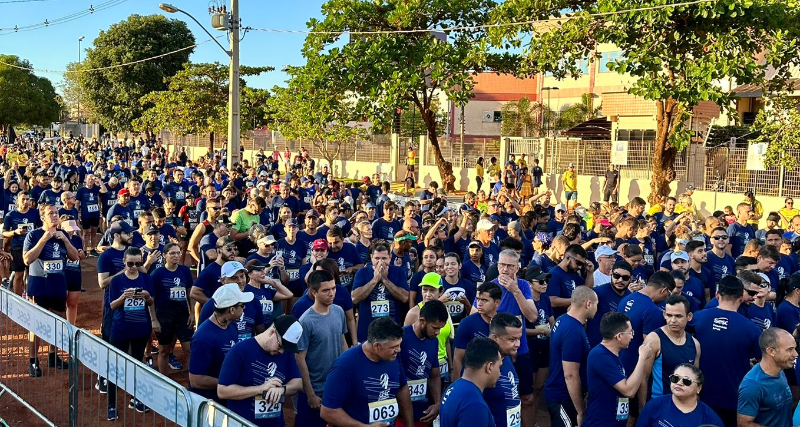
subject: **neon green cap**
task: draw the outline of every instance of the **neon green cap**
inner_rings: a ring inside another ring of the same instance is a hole
[[[437,289],[442,287],[441,280],[441,276],[437,273],[432,272],[425,274],[420,283],[419,286],[429,286]]]

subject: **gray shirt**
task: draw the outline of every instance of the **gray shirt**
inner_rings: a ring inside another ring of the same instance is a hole
[[[312,305],[299,319],[304,330],[298,344],[299,351],[307,350],[306,359],[310,379],[314,393],[321,398],[328,374],[333,364],[342,352],[342,335],[347,332],[346,318],[343,309],[336,305],[332,305],[328,314],[323,315],[315,311]]]

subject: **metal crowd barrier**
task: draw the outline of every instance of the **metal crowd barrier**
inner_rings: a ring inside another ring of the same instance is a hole
[[[109,388],[117,386],[117,422],[123,425],[176,425],[182,427],[193,426],[193,414],[192,399],[187,389],[127,354],[105,342],[91,333],[82,329],[77,329],[75,336],[75,360],[74,367],[76,381],[73,388],[73,401],[75,405],[71,412],[74,419],[74,426],[92,426],[106,423],[108,395],[100,393],[96,388],[99,376],[107,379]],[[140,413],[128,407],[131,399],[136,399],[143,403],[150,411],[145,413]]]
[[[15,399],[49,426],[61,426],[78,427],[107,425],[108,396],[97,389],[98,377],[106,378],[110,387],[117,386],[117,424],[126,426],[231,427],[254,427],[251,423],[221,405],[190,392],[186,388],[105,342],[90,332],[72,326],[64,319],[25,300],[0,286],[0,387],[0,396],[7,394]],[[37,355],[42,375],[33,379],[29,374],[29,350],[31,346],[31,332],[41,339],[40,349]],[[64,364],[61,368],[48,365],[48,352],[56,348],[56,354]],[[137,399],[150,409],[145,414],[129,408],[130,399]]]
[[[70,404],[69,387],[75,382],[70,369],[60,369],[48,365],[48,352],[55,348],[62,363],[66,363],[74,354],[73,338],[74,328],[65,320],[23,299],[12,292],[0,287],[0,334],[3,338],[0,342],[0,395],[7,394],[15,399],[49,426],[65,426],[69,424],[69,413],[66,409]],[[29,374],[29,362],[31,343],[31,331],[40,339],[40,351],[34,356],[38,358],[42,376],[33,378]]]
[[[253,427],[253,424],[237,414],[216,402],[211,400],[204,400],[199,406],[197,427]]]

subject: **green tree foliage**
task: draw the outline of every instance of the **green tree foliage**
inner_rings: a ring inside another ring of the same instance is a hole
[[[670,192],[669,183],[675,179],[674,162],[678,152],[689,144],[690,133],[685,124],[693,107],[702,101],[714,101],[725,109],[731,106],[734,95],[723,89],[718,81],[732,79],[739,84],[767,84],[770,90],[783,88],[791,66],[800,62],[798,47],[798,6],[796,0],[723,0],[664,7],[665,3],[659,0],[636,1],[610,0],[589,1],[561,0],[543,2],[534,0],[508,0],[495,10],[494,23],[505,23],[561,17],[564,11],[570,11],[570,19],[553,22],[498,27],[492,30],[492,43],[507,48],[522,48],[522,60],[519,73],[526,76],[550,70],[555,77],[578,76],[580,72],[577,59],[597,57],[596,48],[601,43],[614,44],[621,52],[620,57],[607,63],[610,70],[631,75],[637,79],[628,89],[629,93],[655,102],[657,127],[650,200]],[[767,70],[774,70],[774,75],[767,78]]]
[[[140,131],[153,131],[168,130],[177,135],[196,134],[225,134],[227,130],[227,108],[229,92],[229,66],[216,63],[185,64],[183,69],[173,76],[165,78],[168,85],[166,90],[149,93],[140,98],[140,105],[146,108],[141,117],[133,121],[134,129]],[[269,90],[248,88],[242,77],[240,83],[241,127],[243,133],[266,122],[266,101],[269,97]],[[240,76],[253,76],[272,71],[273,67],[255,67],[241,66]]]
[[[182,69],[193,49],[188,49],[152,60],[125,66],[79,73],[78,81],[89,107],[102,125],[113,131],[133,131],[133,121],[141,117],[148,105],[141,104],[140,99],[148,93],[167,90],[167,79]],[[86,69],[108,67],[152,57],[181,49],[194,44],[195,39],[184,22],[159,15],[142,16],[133,14],[124,21],[114,24],[107,31],[102,31],[94,41],[93,47],[88,49],[82,65]]]
[[[759,130],[760,134],[752,143],[767,142],[768,146],[764,159],[764,167],[782,166],[792,171],[798,167],[798,153],[800,151],[800,105],[797,99],[784,96],[777,96],[769,99],[767,106],[759,112],[753,125],[753,129]]]
[[[93,122],[97,120],[93,112],[84,92],[83,92],[79,83],[79,69],[85,66],[81,63],[72,62],[67,65],[67,72],[64,73],[63,80],[58,86],[63,97],[64,109],[69,115],[69,118],[77,120],[79,117],[88,122]]]
[[[540,103],[531,101],[528,97],[523,97],[515,102],[508,102],[504,104],[501,110],[502,121],[501,124],[501,135],[506,136],[537,137],[543,137],[547,128],[546,121],[553,121],[554,114],[550,109]],[[544,122],[542,115],[546,116]]]
[[[310,73],[336,81],[336,85],[353,94],[357,110],[373,123],[375,128],[388,132],[395,108],[413,103],[425,124],[428,139],[445,188],[452,189],[454,180],[451,163],[442,156],[437,133],[440,111],[434,108],[434,100],[442,91],[458,105],[464,105],[471,96],[475,84],[471,73],[486,70],[503,71],[509,67],[510,55],[490,51],[486,45],[486,30],[477,28],[448,32],[445,42],[435,31],[440,28],[473,26],[488,23],[489,12],[496,4],[491,0],[387,0],[378,2],[367,0],[328,0],[322,7],[323,20],[312,19],[307,26],[315,32],[307,36],[303,50]],[[408,30],[430,29],[426,32],[363,34],[351,34],[348,40],[343,40],[339,33],[344,31],[365,32]]]
[[[419,136],[427,135],[427,127],[416,107],[411,101],[402,107],[400,130],[400,136],[403,137],[413,138],[415,146],[419,140]],[[441,135],[445,132],[447,124],[447,112],[441,110],[440,103],[437,97],[432,102],[432,109],[437,112],[437,135]]]
[[[562,130],[567,130],[577,125],[586,121],[597,117],[600,111],[600,108],[595,108],[593,102],[593,95],[586,93],[581,96],[581,103],[572,104],[563,109],[558,115],[555,127],[555,129]]]
[[[275,87],[267,106],[274,126],[283,136],[289,139],[308,141],[319,151],[328,163],[332,163],[335,159],[345,158],[355,139],[365,136],[367,130],[354,124],[362,118],[356,111],[356,103],[334,79],[326,79],[324,71],[306,66],[304,67],[291,67],[288,71],[291,77],[286,88]]]
[[[61,109],[56,92],[50,80],[35,75],[30,71],[12,67],[7,64],[25,68],[33,68],[28,61],[12,55],[0,55],[0,128],[18,125],[40,125],[48,127],[53,122],[58,121]]]

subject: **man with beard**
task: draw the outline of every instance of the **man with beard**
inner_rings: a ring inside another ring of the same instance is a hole
[[[522,322],[513,315],[506,313],[498,313],[492,320],[490,326],[490,338],[498,344],[502,360],[500,368],[500,376],[495,386],[484,390],[484,398],[493,416],[496,427],[516,427],[520,425],[522,413],[519,387],[520,379],[516,371],[512,360],[517,354],[523,334]]]
[[[339,273],[340,285],[348,289],[352,287],[354,274],[364,266],[354,245],[344,243],[344,235],[342,229],[335,225],[327,231],[326,235],[329,249],[327,257],[336,261],[339,268]]]
[[[401,268],[390,264],[390,248],[386,243],[380,242],[372,245],[370,249],[371,263],[358,271],[355,276],[351,296],[353,303],[359,305],[359,312],[357,336],[360,342],[367,338],[369,325],[375,319],[383,317],[389,317],[397,323],[401,323],[402,307],[408,303],[409,293],[406,272]]]
[[[726,275],[731,274],[735,274],[735,261],[733,257],[726,252],[730,238],[725,227],[716,227],[711,232],[710,237],[712,248],[707,254],[707,260],[706,265],[712,270],[714,287],[709,293],[716,294],[716,284]]]
[[[122,188],[117,193],[117,202],[110,207],[106,216],[106,219],[109,224],[112,222],[112,218],[117,215],[122,216],[129,225],[133,226],[134,218],[139,218],[134,213],[130,206],[131,192],[126,188]]]
[[[407,281],[410,280],[415,270],[415,264],[411,259],[409,255],[409,251],[416,241],[416,237],[412,234],[406,231],[401,230],[394,234],[393,238],[394,238],[390,263],[391,265],[402,268],[406,272],[406,276]]]
[[[209,299],[220,286],[220,282],[222,266],[227,262],[235,259],[236,255],[236,245],[234,240],[228,235],[217,240],[216,247],[217,256],[215,260],[203,269],[198,276],[190,293],[190,299],[196,303],[195,308],[199,318],[200,309]]]
[[[617,311],[620,301],[631,293],[629,289],[632,275],[632,268],[630,264],[625,261],[621,260],[615,263],[611,269],[611,282],[605,285],[598,286],[593,288],[597,295],[598,302],[596,316],[589,320],[586,329],[590,345],[594,347],[602,341],[602,336],[600,332],[600,322],[604,314],[608,312]]]
[[[212,232],[214,228],[214,224],[222,211],[222,198],[215,197],[210,199],[204,204],[207,215],[206,219],[199,223],[194,230],[188,244],[188,252],[203,269],[204,256],[200,248],[200,243],[204,237]],[[212,191],[209,186],[209,193]]]
[[[305,251],[302,255],[303,258],[308,258],[312,253],[312,246],[315,241],[319,239],[326,239],[326,232],[319,227],[320,221],[319,213],[315,210],[312,209],[307,212],[305,216],[305,228],[297,233],[297,240],[301,242],[305,246]]]
[[[389,240],[390,241],[394,239],[395,234],[402,229],[402,223],[396,217],[398,206],[392,201],[386,201],[383,206],[383,216],[372,223],[373,238]]]
[[[550,299],[556,318],[565,313],[567,309],[571,304],[571,295],[574,290],[583,285],[592,288],[594,279],[593,275],[594,265],[587,260],[587,254],[585,249],[579,245],[568,246],[562,259],[559,264],[550,269],[551,279],[548,286],[547,294]],[[582,269],[586,271],[585,278],[581,273]]]
[[[713,280],[714,276],[710,269],[706,265],[708,258],[705,241],[692,240],[686,244],[685,249],[689,257],[688,276],[699,281],[703,290],[701,301],[701,308],[711,298],[711,289],[716,290],[716,284]]]

